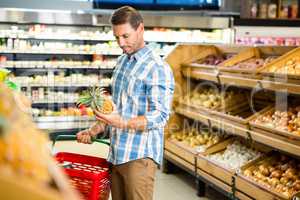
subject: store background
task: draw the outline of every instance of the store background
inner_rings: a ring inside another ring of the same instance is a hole
[[[299,2],[294,0],[228,1],[205,0],[175,1],[160,0],[152,1],[121,1],[105,0],[101,1],[65,0],[40,1],[34,0],[23,1],[11,0],[0,0],[0,67],[12,71],[9,79],[19,85],[22,92],[31,100],[33,120],[39,128],[48,133],[51,139],[61,134],[71,135],[90,126],[94,121],[92,110],[84,108],[76,108],[75,102],[81,92],[94,85],[100,85],[110,91],[111,77],[117,57],[122,53],[115,41],[109,23],[109,18],[114,8],[126,4],[131,4],[139,9],[144,17],[146,30],[145,37],[147,44],[165,59],[173,67],[176,80],[179,84],[175,95],[174,112],[169,125],[185,124],[180,131],[171,130],[166,133],[165,160],[161,170],[172,174],[159,173],[155,196],[158,199],[165,199],[175,194],[177,198],[198,199],[196,193],[201,197],[205,192],[212,199],[235,198],[248,199],[256,195],[255,191],[258,190],[258,199],[270,199],[277,195],[252,183],[240,188],[236,179],[240,181],[236,172],[229,171],[196,154],[192,138],[202,134],[202,124],[206,124],[205,131],[211,132],[211,127],[229,130],[235,135],[242,136],[249,142],[261,142],[273,150],[290,154],[294,157],[300,156],[299,141],[286,137],[273,136],[268,130],[266,135],[245,128],[241,130],[230,126],[232,121],[221,120],[221,125],[217,123],[220,116],[210,112],[204,117],[194,112],[188,112],[187,108],[180,104],[180,100],[194,94],[193,86],[202,83],[194,80],[205,80],[214,86],[221,84],[237,86],[239,90],[247,87],[251,91],[261,90],[267,94],[263,101],[272,99],[276,105],[284,103],[287,107],[291,100],[297,100],[300,89],[297,81],[290,82],[289,76],[284,76],[285,83],[280,79],[265,77],[262,80],[246,76],[247,82],[237,74],[223,74],[218,71],[194,70],[192,61],[204,51],[208,50],[206,45],[213,44],[213,48],[225,55],[241,53],[244,49],[239,45],[247,45],[250,50],[259,53],[258,57],[279,56],[290,51],[300,44]],[[56,146],[55,151],[68,151],[99,156],[105,156],[108,150],[95,144],[89,147],[68,142],[62,142]],[[179,74],[182,63],[187,65],[187,70]],[[201,131],[197,133],[194,126],[200,127]],[[221,196],[212,195],[217,190]],[[218,95],[209,91],[209,95]],[[109,137],[106,131],[105,138]]]

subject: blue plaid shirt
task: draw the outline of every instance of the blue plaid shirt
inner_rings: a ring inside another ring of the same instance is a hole
[[[138,131],[129,129],[127,130],[111,127],[111,144],[108,159],[112,164],[116,165],[142,158],[152,158],[156,163],[160,164],[163,156],[163,139],[164,127],[169,117],[174,89],[174,80],[172,71],[168,64],[163,61],[161,57],[145,46],[129,57],[125,54],[119,57],[112,79],[112,100],[116,104],[117,110],[122,117],[127,120],[134,117],[141,116],[145,116],[147,120],[147,127],[145,131]]]

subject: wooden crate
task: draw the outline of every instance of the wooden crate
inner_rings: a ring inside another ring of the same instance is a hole
[[[219,113],[222,112],[230,112],[236,109],[247,105],[248,103],[249,96],[247,93],[238,91],[239,90],[234,90],[238,93],[241,93],[238,95],[242,95],[242,98],[238,98],[237,96],[238,101],[228,102],[225,103],[211,108],[207,108],[203,106],[201,106],[195,105],[190,102],[185,101],[184,99],[180,99],[178,102],[178,104],[187,109],[190,109],[196,111],[201,114],[204,115],[214,117]]]
[[[265,200],[284,199],[293,199],[293,197],[299,197],[299,192],[290,197],[288,197],[274,190],[274,189],[261,184],[260,184],[249,177],[245,176],[243,173],[246,169],[250,169],[250,170],[256,166],[259,163],[269,162],[269,161],[273,162],[274,158],[273,156],[277,154],[273,152],[269,152],[269,153],[255,160],[254,160],[243,166],[236,176],[236,186],[237,190],[242,192],[257,199]]]
[[[205,114],[204,112],[204,114],[196,112],[195,113],[195,109],[192,108],[185,105],[184,105],[181,104],[176,107],[175,108],[176,113],[177,113],[184,116],[189,118],[194,119],[201,122],[206,125],[210,124],[208,122],[208,118],[207,118],[209,114]]]
[[[200,46],[205,46],[206,48],[196,56],[188,62],[183,63],[182,65],[183,67],[196,68],[202,71],[203,72],[213,73],[217,73],[219,71],[218,67],[220,66],[218,65],[212,65],[202,64],[196,63],[197,60],[202,59],[208,56],[213,55],[235,54],[237,54],[241,51],[250,47],[241,46],[221,45],[202,45]],[[223,61],[224,62],[227,60]]]
[[[247,129],[249,128],[249,121],[253,119],[253,114],[250,107],[248,102],[245,102],[245,104],[240,104],[233,107],[230,110],[226,111],[231,113],[232,114],[228,114],[223,112],[213,112],[215,118],[221,121],[229,123],[234,125],[240,127]],[[258,107],[258,113],[262,113],[271,108],[271,106],[266,102],[256,101],[255,104],[256,107]],[[239,116],[234,116],[237,115]]]
[[[234,170],[227,169],[208,159],[205,157],[208,155],[224,151],[228,145],[232,143],[234,141],[234,137],[224,141],[207,149],[204,153],[200,154],[198,154],[197,159],[197,169],[201,170],[220,180],[230,186],[232,182],[232,178],[234,174]]]
[[[298,75],[288,73],[280,73],[276,72],[276,69],[282,69],[287,62],[288,61],[295,57],[299,57],[300,55],[300,48],[296,48],[286,53],[277,59],[275,61],[268,64],[263,68],[258,71],[263,75],[263,76],[275,79],[276,81],[287,82],[298,84],[300,83],[299,81],[300,79],[300,74]]]
[[[277,129],[269,127],[263,124],[254,123],[253,121],[261,115],[267,115],[275,112],[275,108],[274,107],[268,110],[265,110],[265,112],[255,115],[255,117],[253,117],[249,123],[250,123],[250,128],[252,129],[260,132],[261,129],[263,131],[261,132],[266,132],[273,133],[279,135],[284,136],[290,139],[300,140],[300,135],[298,135],[291,133],[287,131]]]
[[[229,193],[232,193],[232,187],[229,185],[211,175],[204,171],[199,169],[197,169],[197,175],[200,176],[207,181],[208,181],[213,184],[217,186],[223,190]],[[236,197],[241,200],[252,200],[255,198],[252,198],[241,192],[237,191],[235,193],[235,197]]]
[[[258,74],[263,66],[258,67],[254,70],[244,69],[238,69],[234,68],[234,66],[249,59],[254,58],[266,58],[272,56],[278,56],[278,57],[291,50],[296,47],[289,47],[267,46],[261,46],[259,47],[250,47],[242,51],[241,51],[235,56],[220,64],[219,69],[222,74],[227,74],[237,76],[241,76],[249,78],[254,78],[259,79],[261,78]],[[271,63],[275,62],[276,59],[271,62]]]
[[[176,161],[183,165],[189,169],[193,171],[195,167],[195,161],[196,151],[193,149],[183,145],[181,145],[177,142],[175,140],[171,140],[167,139],[165,142],[164,148],[165,150],[165,154],[171,157]]]
[[[213,176],[227,184],[230,185],[232,184],[232,178],[237,170],[232,169],[228,169],[213,161],[209,160],[206,156],[217,153],[221,153],[225,151],[228,145],[232,144],[236,139],[235,137],[232,137],[207,149],[204,153],[200,154],[198,154],[197,159],[197,168],[198,168]],[[259,143],[253,143],[253,148],[258,150],[262,152],[269,152],[271,149],[263,145],[257,144]]]

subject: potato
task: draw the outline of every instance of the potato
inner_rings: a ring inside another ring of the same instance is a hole
[[[252,176],[253,174],[251,170],[247,169],[244,171],[244,175],[248,177]]]
[[[286,177],[281,177],[280,182],[282,183],[280,184],[286,185],[288,183],[289,179]]]
[[[295,183],[297,184],[294,184],[293,188],[297,191],[299,191],[300,189],[300,183]]]
[[[279,170],[276,170],[272,172],[271,175],[272,178],[280,178],[282,174],[283,173]]]
[[[276,178],[272,178],[270,181],[270,184],[274,187],[281,182]]]

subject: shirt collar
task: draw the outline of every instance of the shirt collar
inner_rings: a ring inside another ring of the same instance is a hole
[[[146,45],[144,47],[140,49],[136,52],[129,57],[131,57],[135,59],[136,60],[138,60],[148,53],[150,50]]]

